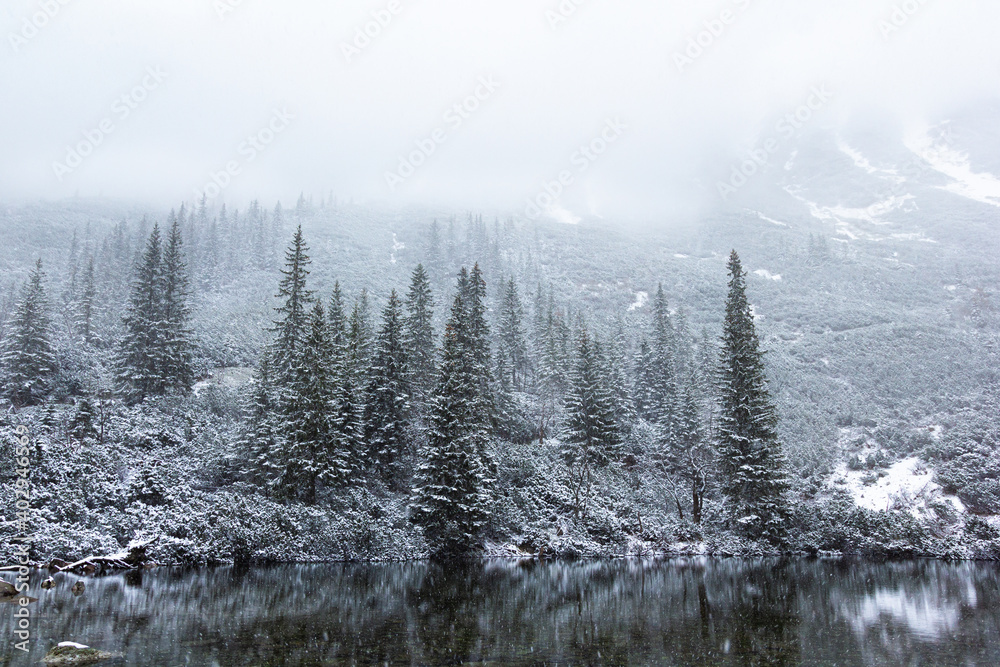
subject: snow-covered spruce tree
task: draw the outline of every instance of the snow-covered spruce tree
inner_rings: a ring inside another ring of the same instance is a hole
[[[441,278],[445,271],[442,243],[439,225],[437,219],[434,219],[428,233],[428,237],[426,245],[427,268],[430,274],[430,279],[437,283]]]
[[[382,314],[382,325],[376,337],[366,396],[365,419],[365,433],[368,450],[368,459],[378,474],[394,488],[405,481],[405,472],[400,465],[406,446],[406,425],[410,410],[410,387],[407,366],[407,357],[403,342],[403,323],[402,306],[395,290],[391,291],[389,300]]]
[[[162,314],[163,276],[161,240],[158,224],[154,224],[137,268],[123,322],[125,327],[125,334],[119,346],[116,367],[120,391],[130,399],[142,400],[145,396],[163,394],[167,384],[164,374]]]
[[[338,450],[330,407],[334,398],[334,387],[329,365],[333,354],[328,337],[328,325],[322,304],[317,301],[313,306],[307,324],[307,332],[297,348],[288,383],[280,388],[282,449],[280,458],[275,462],[279,469],[277,491],[282,497],[298,498],[308,503],[316,502],[318,484],[336,485],[346,479],[349,466],[346,453]]]
[[[41,403],[49,392],[57,370],[57,363],[51,342],[51,324],[49,314],[49,306],[43,283],[44,275],[40,258],[22,289],[19,301],[3,341],[0,356],[0,366],[2,370],[4,395],[17,407]]]
[[[555,416],[556,407],[561,401],[567,390],[569,365],[566,344],[569,337],[569,329],[561,313],[556,310],[554,300],[550,294],[542,324],[540,356],[538,362],[537,383],[540,400],[539,434],[539,442],[543,443],[549,427]]]
[[[413,409],[421,413],[425,411],[433,391],[437,368],[437,352],[434,339],[433,320],[433,310],[434,302],[428,275],[419,263],[412,275],[411,283],[406,300],[406,314],[404,330],[404,344],[408,361]]]
[[[96,302],[96,288],[94,272],[94,257],[90,254],[84,273],[82,291],[76,306],[76,331],[87,345],[97,343],[94,323]]]
[[[244,478],[269,493],[271,483],[277,478],[278,464],[282,456],[278,443],[275,420],[274,389],[272,383],[269,355],[263,354],[252,384],[252,392],[246,403],[245,411],[247,416],[242,443],[245,457]]]
[[[501,302],[498,328],[499,356],[504,357],[504,365],[510,376],[509,381],[513,389],[523,389],[528,369],[527,347],[522,324],[524,314],[516,283],[512,276],[506,283]]]
[[[299,224],[291,243],[285,254],[285,268],[281,270],[283,276],[276,297],[284,301],[276,310],[281,318],[274,322],[275,339],[273,345],[273,374],[276,382],[280,387],[292,379],[292,373],[300,344],[306,334],[309,311],[313,298],[312,292],[307,289],[306,280],[309,273],[307,268],[311,261],[308,256],[308,249]]]
[[[662,285],[660,283],[652,307],[651,364],[652,385],[648,390],[651,397],[651,413],[654,421],[660,425],[668,434],[672,432],[674,425],[676,403],[678,394],[675,373],[675,354],[676,346],[675,333],[670,315],[667,301]]]
[[[675,431],[672,438],[663,443],[663,463],[667,473],[686,483],[686,492],[689,496],[691,516],[694,523],[700,523],[710,474],[715,460],[715,453],[704,433],[702,422],[703,413],[700,399],[700,386],[697,374],[692,372],[680,389],[677,410]],[[679,513],[683,519],[682,493],[678,493],[675,497]]]
[[[735,249],[730,255],[728,266],[730,277],[724,329],[720,379],[720,416],[718,442],[722,493],[727,497],[729,515],[747,536],[777,543],[782,539],[787,511],[787,464],[776,432],[777,415],[768,390],[764,366],[764,354],[760,348],[753,317],[746,295],[745,273]]]
[[[88,438],[96,439],[98,436],[98,432],[95,426],[97,419],[97,413],[93,405],[88,398],[83,397],[77,405],[76,410],[68,425],[67,434],[72,438],[81,442]]]
[[[361,387],[365,386],[365,381],[370,363],[373,340],[373,330],[371,319],[369,299],[367,289],[363,288],[354,303],[349,320],[348,333],[348,340],[349,354],[352,370],[357,376]]]
[[[634,373],[635,380],[634,384],[635,388],[634,403],[636,412],[639,417],[648,421],[654,421],[654,409],[653,388],[655,383],[652,350],[648,341],[644,337],[640,342],[635,358]]]
[[[168,389],[187,391],[194,384],[194,372],[192,364],[193,345],[191,339],[192,334],[189,327],[190,313],[188,302],[190,292],[179,219],[173,219],[165,250],[163,254],[162,304],[162,313],[160,325],[162,332],[160,339],[163,349],[161,355],[163,365],[162,372]]]
[[[349,466],[348,479],[356,477],[362,471],[364,462],[364,411],[363,388],[359,383],[361,379],[354,371],[351,361],[350,345],[341,289],[338,280],[335,284],[328,313],[330,342],[332,354],[331,369],[334,385],[333,403],[331,407],[336,451],[345,452]]]
[[[621,438],[615,418],[614,408],[606,383],[599,351],[585,329],[580,333],[576,362],[571,376],[570,387],[565,400],[566,418],[564,423],[560,453],[570,470],[570,478],[574,500],[574,512],[577,516],[586,515],[586,507],[593,478],[593,468],[605,466],[620,453]]]
[[[635,421],[636,415],[633,387],[629,375],[629,346],[627,334],[621,322],[615,329],[615,334],[605,356],[605,381],[608,387],[617,422],[621,430],[627,431]]]
[[[330,342],[335,352],[345,350],[347,343],[347,321],[343,303],[343,296],[339,281],[335,281],[327,313],[329,324],[329,332]]]
[[[495,413],[490,343],[490,330],[486,318],[486,301],[487,293],[486,284],[478,264],[475,264],[466,281],[459,280],[459,291],[466,308],[466,323],[468,358],[471,365],[469,372],[475,383],[474,420],[490,425],[494,423]],[[480,452],[484,459],[488,456],[485,448]]]
[[[489,385],[488,371],[477,358],[482,352],[477,349],[484,322],[474,322],[483,312],[482,303],[474,303],[484,293],[480,286],[472,286],[469,282],[482,280],[476,269],[472,279],[464,268],[459,275],[458,288],[444,334],[443,356],[438,384],[433,398],[427,442],[422,449],[411,501],[411,520],[422,528],[432,554],[440,558],[467,556],[481,549],[481,531],[487,517],[486,508],[490,498],[489,464],[483,461],[489,435],[489,421],[482,405],[482,387]]]

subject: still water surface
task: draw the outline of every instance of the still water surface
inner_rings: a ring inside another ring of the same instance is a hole
[[[428,564],[281,566],[262,568],[168,569],[86,580],[86,592],[74,597],[69,588],[79,577],[57,574],[58,588],[43,592],[33,580],[32,655],[12,651],[13,606],[0,604],[0,665],[36,664],[53,644],[69,639],[124,656],[111,664],[170,666],[175,665],[574,665],[1000,665],[1000,566],[982,563],[950,564],[932,561],[881,564],[811,561],[681,559],[677,560],[523,564],[499,562],[448,567]]]

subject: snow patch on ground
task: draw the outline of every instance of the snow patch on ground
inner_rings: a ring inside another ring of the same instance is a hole
[[[648,292],[641,291],[636,293],[636,300],[629,306],[628,310],[633,311],[643,307],[647,303],[648,299]]]
[[[900,183],[905,180],[897,174],[896,170],[892,169],[885,169],[873,166],[870,162],[861,152],[851,147],[842,139],[838,139],[838,149],[843,153],[852,159],[855,166],[863,170],[869,174],[876,174],[894,181]]]
[[[843,488],[849,492],[857,505],[874,511],[907,510],[917,518],[927,518],[932,512],[930,504],[943,501],[951,504],[957,513],[965,512],[964,504],[957,497],[944,495],[941,486],[934,481],[934,473],[918,457],[908,457],[883,470],[885,474],[872,482],[873,470],[850,470],[845,463],[838,467],[832,479],[832,484]]]
[[[754,274],[763,278],[775,281],[781,281],[782,279],[781,274],[773,274],[769,271],[765,269],[759,269],[755,271],[754,270]]]
[[[753,211],[759,218],[763,220],[771,223],[778,226],[786,227],[790,226],[786,223],[769,217],[758,211]]]
[[[944,142],[935,141],[930,135],[928,127],[921,127],[909,132],[904,139],[904,145],[925,161],[935,170],[951,178],[954,182],[942,187],[942,189],[978,202],[1000,207],[1000,179],[989,173],[973,173],[968,155],[955,149]]]
[[[390,261],[393,265],[397,263],[396,253],[406,247],[404,243],[399,242],[397,239],[397,235],[394,232],[392,235],[393,240],[392,249],[390,256]]]
[[[689,258],[689,255],[676,253],[678,254],[674,254],[674,257],[680,259],[684,259]]]
[[[232,389],[241,387],[249,383],[253,380],[254,369],[249,367],[221,367],[212,370],[211,374],[209,377],[198,382],[191,388],[196,397],[200,395],[200,392],[213,386],[222,387]]]
[[[857,223],[865,223],[877,226],[891,224],[885,218],[888,214],[901,210],[906,213],[909,202],[915,199],[913,195],[895,195],[864,208],[855,208],[840,206],[822,206],[803,197],[790,185],[783,188],[794,198],[806,205],[812,217],[825,222],[832,222],[835,226],[837,234],[852,240],[883,241],[888,237],[871,233],[857,227]],[[893,233],[892,237],[921,241],[927,240],[921,232],[913,232],[900,236]]]
[[[557,204],[548,207],[545,211],[545,214],[562,224],[575,225],[581,221],[581,218],[575,215],[567,209]]]

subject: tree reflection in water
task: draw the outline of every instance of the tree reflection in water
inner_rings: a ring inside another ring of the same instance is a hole
[[[57,587],[50,592],[39,589],[40,576],[31,586],[42,593],[34,611],[31,661],[37,661],[54,642],[71,640],[123,654],[127,665],[298,665],[353,664],[406,665],[513,664],[812,665],[1000,664],[1000,621],[994,611],[1000,603],[998,568],[991,564],[919,562],[879,564],[810,561],[680,559],[664,561],[428,563],[155,570],[89,580],[85,594],[75,598],[68,590],[77,577],[56,574]],[[13,608],[1,609],[0,665],[24,659],[11,653]]]

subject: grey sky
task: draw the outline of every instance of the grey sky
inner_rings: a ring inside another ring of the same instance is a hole
[[[954,111],[1000,92],[1000,3],[983,0],[840,0],[836,2],[745,0],[698,2],[579,0],[564,21],[551,25],[560,0],[372,0],[363,2],[279,0],[7,0],[0,11],[0,78],[5,102],[0,107],[0,196],[10,199],[102,195],[169,204],[192,199],[232,162],[237,166],[216,201],[294,200],[300,190],[401,204],[414,202],[521,210],[563,171],[573,172],[560,203],[573,214],[652,216],[691,209],[715,190],[702,185],[734,156],[753,146],[775,117],[805,103],[811,87],[823,84],[836,95],[815,121],[832,128],[875,113],[903,125]],[[581,172],[578,148],[600,136],[607,122],[616,119],[627,127]],[[421,142],[435,144],[433,154],[391,190],[385,179]],[[54,169],[54,163],[67,164],[67,149],[94,137],[102,122],[113,130],[74,169]],[[392,18],[366,46],[345,56],[344,47],[382,10]],[[692,37],[714,28],[699,56],[677,66]],[[445,113],[479,89],[474,111]],[[885,34],[894,12],[900,29]],[[243,142],[257,134],[260,150]],[[44,24],[34,32],[24,21]],[[37,19],[47,6],[52,18]]]

